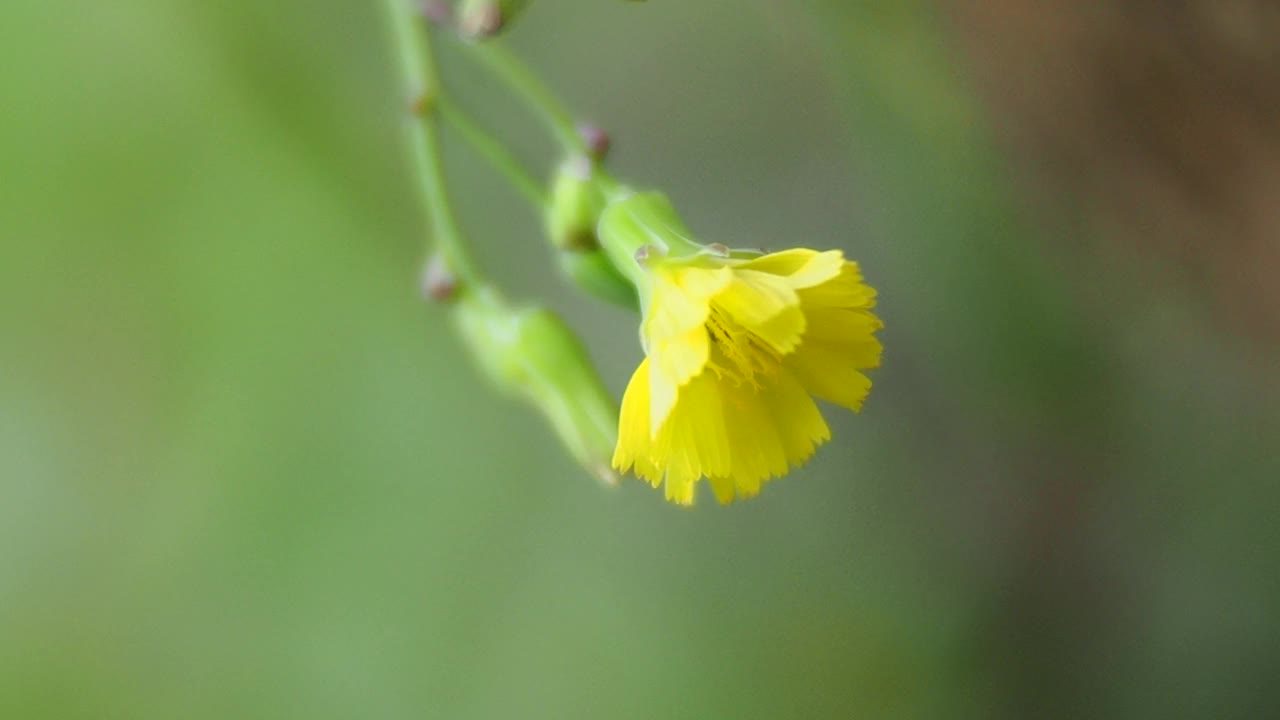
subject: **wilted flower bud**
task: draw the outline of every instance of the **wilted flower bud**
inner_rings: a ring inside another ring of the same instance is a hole
[[[540,411],[551,424],[568,450],[583,467],[607,484],[614,484],[618,479],[609,466],[617,435],[617,407],[602,383],[583,346],[574,333],[553,313],[543,308],[513,308],[505,304],[491,289],[479,288],[469,292],[459,300],[455,314],[457,325],[469,348],[492,382],[500,389],[524,398]]]

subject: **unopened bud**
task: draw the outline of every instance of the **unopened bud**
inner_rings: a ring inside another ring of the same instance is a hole
[[[429,22],[439,25],[450,25],[453,21],[453,7],[449,0],[422,0],[420,7],[423,15]]]
[[[551,193],[544,219],[548,238],[557,250],[592,250],[601,245],[596,238],[596,226],[606,203],[604,192],[592,178],[593,167],[590,159],[579,156],[563,161],[551,182]]]
[[[463,0],[459,13],[459,26],[463,34],[472,39],[480,40],[494,36],[506,28],[528,4],[530,0]]]
[[[553,427],[562,442],[577,461],[594,476],[609,484],[616,484],[618,478],[609,468],[617,436],[617,408],[576,335],[552,312],[539,308],[511,308],[491,291],[483,289],[469,293],[458,303],[455,316],[459,329],[472,353],[494,384],[500,389],[523,398],[540,411]]]
[[[597,233],[599,217],[607,203],[605,192],[594,179],[594,161],[584,156],[577,156],[564,161],[559,167],[553,180],[544,220],[548,240],[558,252],[560,268],[567,277],[594,296],[633,309],[637,306],[634,288],[618,271],[600,248]]]
[[[590,156],[596,160],[602,160],[607,156],[611,146],[611,139],[608,133],[601,128],[591,124],[583,123],[578,126],[578,132],[583,141]]]
[[[458,287],[457,278],[448,268],[442,257],[434,254],[428,261],[422,275],[422,290],[424,297],[439,302],[446,302],[450,300],[456,295]]]

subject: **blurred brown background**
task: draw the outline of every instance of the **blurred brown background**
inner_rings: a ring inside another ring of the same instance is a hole
[[[1280,285],[1273,277],[1280,262],[1280,6],[1265,0],[1171,0],[1158,2],[984,1],[949,0],[943,6],[952,22],[955,39],[992,120],[1020,173],[1044,201],[1066,195],[1097,242],[1085,248],[1078,239],[1067,250],[1105,252],[1108,260],[1163,266],[1172,279],[1209,291],[1217,320],[1231,331],[1273,343],[1280,337]]]

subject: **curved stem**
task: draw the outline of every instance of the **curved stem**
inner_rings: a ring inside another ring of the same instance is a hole
[[[477,58],[523,98],[526,104],[536,112],[566,152],[576,154],[588,154],[586,144],[577,129],[572,115],[563,105],[556,96],[518,57],[508,51],[498,40],[465,43],[471,55]]]
[[[407,0],[384,0],[406,97],[406,105],[414,121],[409,128],[414,160],[414,169],[424,197],[436,251],[447,269],[466,285],[478,283],[479,276],[466,245],[447,193],[435,112],[439,99],[440,83],[429,31],[414,5]]]
[[[442,96],[437,99],[437,108],[442,119],[458,131],[467,143],[514,186],[537,211],[541,211],[546,206],[548,201],[545,189],[521,164],[504,145],[476,123],[473,118],[446,96]]]

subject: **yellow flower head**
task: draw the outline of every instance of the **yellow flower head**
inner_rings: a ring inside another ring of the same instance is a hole
[[[764,482],[804,463],[831,434],[813,396],[859,411],[872,383],[861,371],[879,365],[882,345],[873,335],[883,325],[872,312],[876,292],[864,283],[858,267],[839,251],[790,250],[771,254],[735,253],[721,247],[694,245],[662,196],[638,195],[613,203],[602,219],[601,229],[615,261],[637,284],[644,312],[641,334],[647,357],[635,371],[623,398],[614,467],[623,473],[631,469],[656,487],[665,483],[667,499],[683,505],[693,504],[697,480],[706,477],[720,503],[756,495]]]

